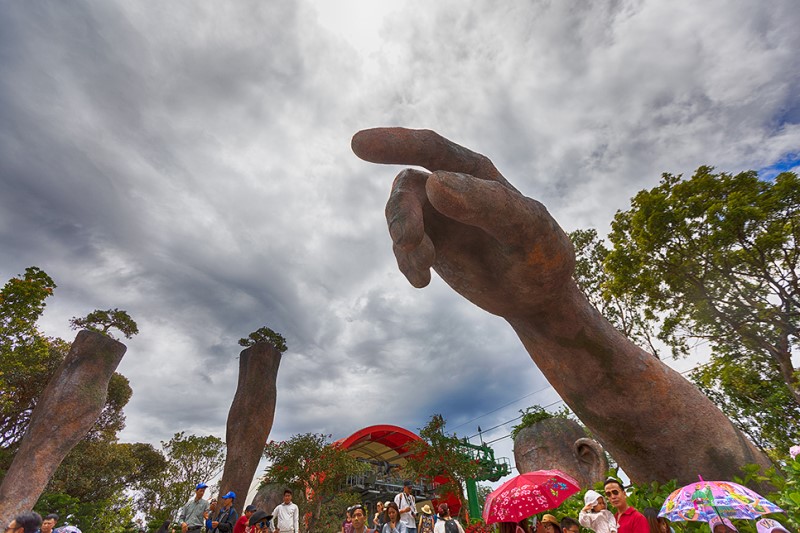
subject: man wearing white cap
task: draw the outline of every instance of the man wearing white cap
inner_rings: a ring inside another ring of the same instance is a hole
[[[204,523],[204,519],[203,514],[209,510],[209,502],[203,498],[207,485],[201,482],[196,485],[195,492],[195,497],[186,504],[180,511],[178,515],[178,520],[181,524],[181,529],[182,533],[187,533],[187,531],[199,531],[202,527]]]

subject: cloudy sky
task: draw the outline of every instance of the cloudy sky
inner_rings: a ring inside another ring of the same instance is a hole
[[[528,406],[559,401],[505,322],[460,299],[436,276],[426,289],[414,290],[396,268],[382,210],[398,167],[371,166],[352,155],[349,139],[357,130],[381,125],[428,128],[490,157],[517,189],[543,202],[566,230],[593,227],[605,235],[615,210],[627,208],[636,191],[655,186],[662,172],[689,173],[703,163],[728,171],[756,169],[768,174],[797,165],[800,128],[800,7],[795,0],[643,0],[490,2],[486,1],[315,1],[284,2],[2,2],[0,22],[0,275],[4,281],[35,264],[59,284],[40,325],[47,334],[73,338],[66,321],[96,309],[126,308],[140,326],[119,369],[134,387],[122,439],[158,443],[178,431],[224,436],[225,419],[237,382],[239,339],[264,324],[282,333],[289,343],[279,371],[277,411],[271,437],[279,440],[300,432],[323,432],[339,439],[368,424],[389,423],[416,430],[438,412],[461,437],[506,422]],[[512,422],[487,432],[486,441],[505,436]],[[498,455],[511,457],[510,438],[497,441]],[[697,361],[671,362],[682,371]]]

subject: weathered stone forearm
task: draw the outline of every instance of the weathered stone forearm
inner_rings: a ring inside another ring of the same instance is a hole
[[[728,479],[741,474],[740,467],[752,463],[770,465],[768,460],[699,389],[658,359],[637,347],[616,329],[587,301],[573,281],[557,297],[534,314],[507,318],[536,364],[566,403],[635,482],[666,481],[677,477],[680,484],[695,481],[700,474],[707,479]]]
[[[273,423],[276,401],[276,378],[282,354],[271,344],[261,342],[241,351],[237,390],[228,415],[226,438],[227,451],[225,465],[220,487],[222,492],[234,491],[237,495],[234,505],[238,513],[242,513],[246,498]]]
[[[0,487],[0,523],[7,525],[19,513],[33,508],[50,479],[65,457],[93,426],[105,405],[109,382],[126,350],[125,345],[105,335],[84,330],[79,332],[67,356],[47,385],[33,413],[27,430],[22,440],[18,451]]]

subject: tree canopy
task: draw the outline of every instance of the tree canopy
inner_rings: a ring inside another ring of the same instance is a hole
[[[239,346],[248,347],[260,342],[266,342],[273,345],[280,353],[284,353],[287,349],[286,341],[284,337],[267,326],[264,326],[249,334],[248,337],[240,339],[238,342]]]
[[[687,337],[708,341],[716,354],[735,358],[748,351],[771,360],[798,404],[800,400],[797,375],[790,359],[800,340],[800,284],[798,277],[800,222],[800,182],[794,173],[782,173],[772,181],[760,180],[756,172],[714,173],[712,167],[699,167],[691,179],[664,173],[659,187],[641,191],[633,198],[630,210],[616,213],[609,238],[614,245],[606,264],[613,277],[610,287],[612,294],[630,294],[643,298],[649,310],[665,315],[661,338],[670,344],[676,354],[684,354],[688,348]]]
[[[607,290],[613,280],[612,276],[604,266],[611,251],[599,237],[595,229],[584,230],[580,229],[571,232],[569,236],[575,248],[576,264],[574,278],[578,286],[587,298],[610,323],[641,348],[660,358],[660,354],[656,344],[658,332],[658,320],[654,313],[645,303],[643,295],[636,293]]]
[[[137,487],[136,509],[144,514],[151,525],[156,528],[165,520],[172,519],[174,514],[188,499],[193,493],[195,485],[199,482],[209,482],[220,474],[224,466],[226,451],[225,442],[214,436],[186,435],[184,431],[174,434],[170,440],[161,442],[163,453],[157,450],[157,455],[144,456],[147,460],[144,464],[149,467],[148,475],[143,476]]]
[[[520,411],[521,415],[520,423],[512,427],[511,433],[512,439],[515,439],[518,433],[524,428],[532,426],[541,421],[556,418],[571,419],[572,415],[568,407],[565,406],[553,413],[549,412],[540,405],[535,405]]]
[[[138,334],[138,327],[136,323],[129,315],[126,311],[115,308],[106,310],[96,310],[83,317],[73,317],[70,321],[70,325],[72,329],[85,329],[105,334],[115,339],[109,329],[114,328],[120,331],[124,337],[130,339],[134,335]]]
[[[153,448],[145,444],[119,444],[116,435],[125,425],[123,409],[131,397],[132,391],[127,379],[116,372],[110,380],[106,405],[87,435],[68,455],[56,471],[34,509],[45,513],[56,512],[87,533],[98,531],[113,533],[129,529],[134,517],[134,511],[126,491],[140,483],[153,470],[146,467],[147,452]],[[35,405],[54,374],[69,352],[70,344],[62,339],[45,336],[38,328],[37,322],[45,308],[45,300],[53,294],[56,285],[48,275],[37,267],[28,267],[23,275],[10,279],[0,291],[0,479],[4,476],[26,431]]]
[[[23,276],[11,278],[0,291],[0,447],[8,448],[18,442],[27,428],[27,422],[39,395],[67,352],[69,344],[53,339],[49,339],[40,333],[36,324],[46,305],[44,300],[52,294],[56,285],[46,273],[36,267],[28,267]]]
[[[365,472],[370,468],[367,464],[360,462],[345,451],[331,443],[329,435],[310,433],[296,435],[286,441],[271,441],[267,443],[264,453],[270,464],[265,471],[263,479],[264,483],[276,483],[291,487],[294,493],[294,501],[299,507],[302,515],[312,513],[308,527],[309,531],[317,530],[316,523],[323,515],[323,506],[337,495],[348,476]],[[339,507],[337,516],[341,517],[342,511]],[[323,527],[331,524],[319,524]]]
[[[616,327],[644,348],[656,352],[653,331],[676,357],[687,355],[692,347],[705,346],[712,352],[709,364],[696,370],[691,377],[755,443],[774,455],[792,439],[799,439],[800,390],[797,370],[791,361],[800,346],[800,284],[798,278],[800,219],[800,182],[794,173],[783,173],[771,180],[761,180],[756,172],[715,173],[712,167],[701,166],[690,179],[665,173],[657,187],[639,192],[632,200],[630,209],[616,213],[609,238],[613,248],[607,249],[592,229],[572,233],[578,257],[576,280],[592,302]]]
[[[437,491],[441,496],[454,495],[462,502],[467,479],[474,479],[479,477],[482,467],[472,456],[464,452],[460,439],[455,435],[447,435],[444,431],[447,422],[441,414],[433,414],[427,424],[420,431],[421,440],[410,443],[409,448],[410,453],[406,459],[406,469],[414,479],[425,478],[432,480],[439,476],[446,476],[450,481],[438,487]],[[465,506],[462,505],[462,511],[466,511]]]

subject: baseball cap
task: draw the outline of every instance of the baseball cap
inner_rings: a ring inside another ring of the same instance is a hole
[[[230,491],[221,497],[224,499],[230,498],[235,500],[236,496],[235,492],[231,491]]]
[[[202,489],[204,489],[208,487],[208,485],[202,482],[197,484],[195,489],[196,491]]]
[[[246,512],[254,512],[257,510],[257,506],[251,504],[251,505],[246,506],[244,510]]]

